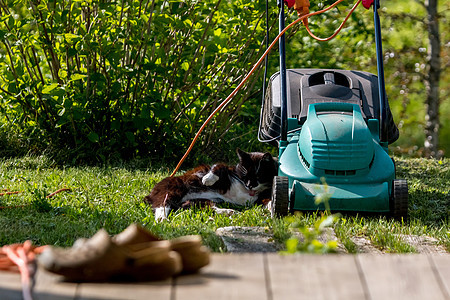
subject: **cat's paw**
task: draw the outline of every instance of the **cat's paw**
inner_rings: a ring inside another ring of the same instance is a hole
[[[272,207],[273,203],[272,201],[266,201],[265,203],[263,199],[263,207],[269,211],[271,212],[272,211]]]
[[[158,222],[160,222],[167,219],[168,215],[169,215],[170,209],[169,207],[159,207],[154,210],[155,221]]]
[[[207,186],[211,186],[216,183],[219,179],[219,176],[218,176],[211,172],[208,172],[202,179],[202,181],[203,185]]]

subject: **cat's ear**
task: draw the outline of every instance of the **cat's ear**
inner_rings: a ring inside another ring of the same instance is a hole
[[[267,152],[263,155],[262,160],[268,162],[272,162],[273,160],[273,159],[272,155],[268,152]]]
[[[237,148],[236,151],[240,161],[242,161],[248,158],[249,158],[249,154],[247,152],[243,151],[239,148]]]

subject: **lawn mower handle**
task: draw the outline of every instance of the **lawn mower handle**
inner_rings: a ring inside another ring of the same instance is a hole
[[[387,132],[388,132],[387,125],[387,102],[386,95],[384,74],[383,61],[383,52],[382,47],[381,32],[380,19],[378,14],[378,10],[380,6],[380,0],[374,0],[373,6],[374,10],[374,18],[375,38],[376,50],[377,64],[378,86],[379,97],[380,105],[380,114],[379,118],[380,122],[380,142],[384,143],[388,141]]]
[[[286,71],[286,63],[285,58],[286,54],[285,47],[285,35],[283,34],[279,39],[279,47],[280,69],[280,86],[281,114],[280,127],[281,131],[280,142],[287,141],[287,94]],[[283,31],[285,27],[284,0],[278,0],[277,3],[279,7],[279,32]]]

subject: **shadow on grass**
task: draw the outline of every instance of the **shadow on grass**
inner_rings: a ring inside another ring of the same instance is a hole
[[[450,198],[450,194],[441,192],[435,191],[414,190],[409,192],[409,213],[411,219],[417,219],[427,225],[436,226],[441,226],[443,223],[448,224],[449,220]]]
[[[99,229],[103,228],[111,234],[115,234],[121,231],[133,221],[122,214],[116,214],[108,211],[104,211],[94,208],[82,208],[77,210],[71,207],[57,207],[45,212],[40,212],[30,205],[16,208],[12,207],[4,209],[0,212],[2,216],[0,219],[0,245],[16,243],[21,243],[26,240],[30,240],[36,245],[45,245],[49,244],[63,247],[72,246],[75,240],[82,237],[88,238],[95,234]]]

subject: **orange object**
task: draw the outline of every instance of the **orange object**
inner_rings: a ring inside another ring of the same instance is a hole
[[[0,248],[0,270],[3,271],[20,272],[22,284],[22,296],[24,300],[33,300],[32,293],[34,278],[36,271],[36,263],[35,258],[36,254],[40,254],[45,248],[47,246],[37,247],[32,245],[31,241],[27,240],[22,244],[18,244],[6,245]]]
[[[309,14],[309,10],[310,4],[309,0],[295,0],[294,9],[297,10],[298,16],[301,17],[305,15]],[[308,23],[308,18],[306,17],[307,18],[303,19],[303,24],[306,26]]]
[[[357,2],[348,14],[344,22],[332,36],[328,38],[324,39],[319,38],[312,34],[307,25],[309,23],[306,21],[308,17],[320,14],[325,12],[333,8],[344,0],[338,0],[326,8],[315,12],[309,13],[309,0],[296,0],[295,6],[299,2],[298,8],[302,8],[301,12],[294,7],[299,13],[304,12],[306,8],[308,12],[302,16],[301,16],[282,30],[269,46],[264,53],[254,65],[249,72],[244,78],[241,82],[217,108],[213,111],[202,125],[194,137],[190,145],[184,154],[171,174],[170,177],[173,177],[179,169],[191,151],[201,133],[204,129],[207,126],[214,116],[217,113],[232,100],[235,95],[242,87],[249,78],[259,66],[265,58],[269,53],[278,40],[285,32],[291,28],[296,24],[302,20],[308,32],[312,37],[320,41],[328,40],[335,37],[339,32],[342,28],[345,22],[356,8],[360,4],[362,0],[358,0]],[[300,3],[305,3],[305,6],[304,6]]]
[[[0,192],[0,196],[9,195],[17,194],[21,192],[19,191],[10,192],[6,190],[5,192],[1,193]]]
[[[69,188],[64,188],[60,189],[52,193],[47,196],[46,197],[46,198],[50,198],[61,192],[66,191],[71,191],[71,189]]]
[[[22,244],[18,244],[6,245],[0,248],[0,270],[3,271],[19,272],[19,260],[27,263],[34,260],[36,254],[40,254],[44,250],[46,246],[42,246],[38,247],[32,245],[30,241],[26,241],[26,242]]]
[[[328,41],[334,38],[341,30],[353,12],[357,7],[363,0],[358,0],[356,4],[355,4],[347,15],[346,17],[337,30],[330,36],[326,38],[322,38],[318,37],[312,33],[307,23],[305,25],[306,30],[307,30],[311,37],[312,37],[318,41]]]

